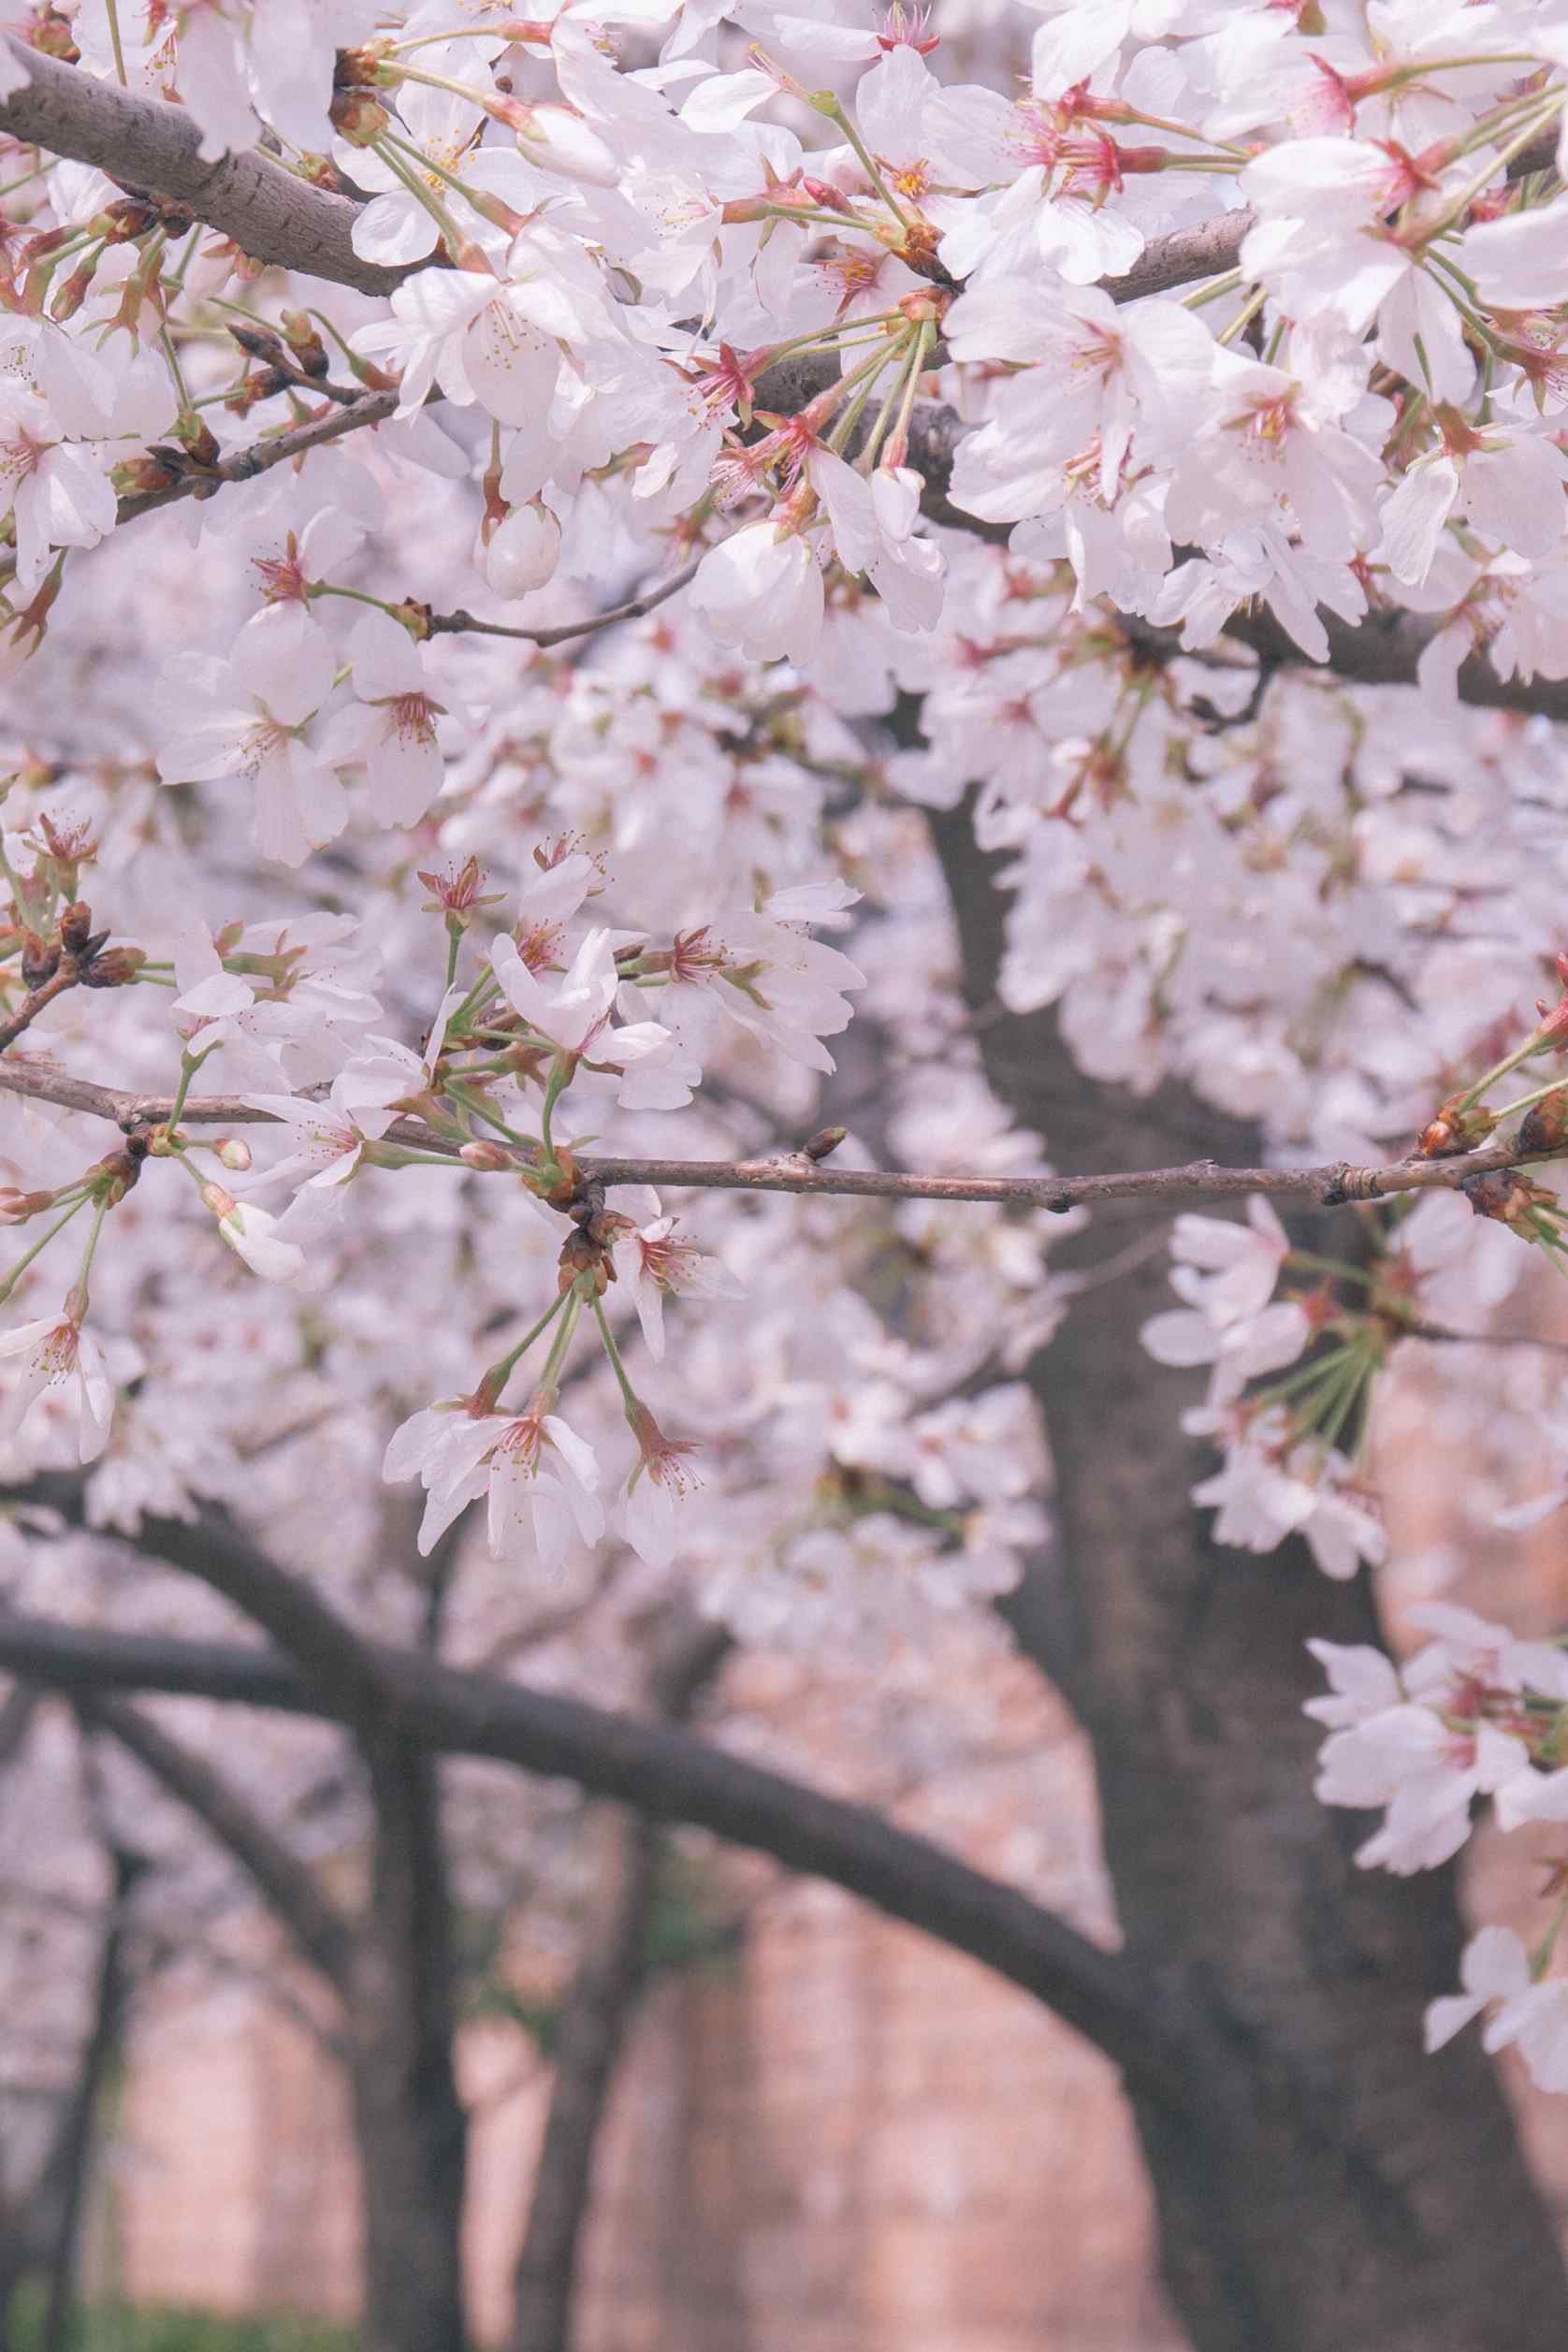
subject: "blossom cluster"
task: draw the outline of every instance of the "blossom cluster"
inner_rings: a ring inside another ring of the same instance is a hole
[[[665,1187],[598,1183],[596,1157],[771,1161],[828,1117],[844,1160],[988,1176],[1043,1167],[981,1078],[929,826],[964,805],[1007,900],[998,998],[1014,1014],[1052,1007],[1079,1069],[1138,1098],[1172,1079],[1254,1129],[1275,1164],[1475,1149],[1499,1131],[1546,1165],[1362,1215],[1342,1257],[1299,1250],[1261,1196],[1246,1220],[1177,1219],[1173,1309],[1146,1327],[1152,1355],[1210,1377],[1187,1425],[1224,1452],[1196,1490],[1223,1542],[1262,1552],[1297,1534],[1332,1577],[1385,1559],[1372,1396],[1392,1358],[1480,1330],[1539,1250],[1561,1260],[1561,1012],[1529,1014],[1561,944],[1568,759],[1546,720],[1459,704],[1460,670],[1482,656],[1500,699],[1568,675],[1566,28],[1539,4],[1036,0],[1004,12],[765,0],[574,0],[539,20],[485,1],[236,0],[220,9],[85,0],[61,11],[0,10],[0,97],[29,90],[28,46],[195,123],[203,160],[253,152],[329,202],[343,251],[288,268],[94,166],[0,138],[0,668],[7,677],[0,926],[0,1221],[19,1230],[0,1341],[0,1469],[84,1466],[90,1517],[121,1532],[208,1500],[286,1518],[299,1491],[411,1490],[427,1552],[480,1520],[501,1575],[464,1605],[501,1648],[531,1595],[619,1575],[633,1608],[673,1571],[747,1639],[879,1657],[1012,1584],[1044,1532],[1042,1441],[1020,1373],[1075,1295],[1048,1255],[1071,1218],[715,1190],[698,1214]],[[1423,1663],[1338,1660],[1325,1799],[1389,1808],[1367,1858],[1404,1870],[1455,1851],[1477,1793],[1509,1810],[1549,1802],[1558,1655],[1446,1619]],[[1542,1992],[1490,1930],[1470,1969],[1493,2038],[1540,2048]],[[1324,668],[1360,622],[1389,662],[1366,685]],[[112,1078],[118,1140],[81,1092]]]

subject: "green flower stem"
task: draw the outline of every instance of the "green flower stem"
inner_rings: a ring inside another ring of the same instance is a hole
[[[1568,1087],[1568,1076],[1561,1076],[1552,1082],[1502,1108],[1495,1114],[1499,1124],[1514,1114],[1525,1111]]]
[[[1512,136],[1492,159],[1450,199],[1435,223],[1422,225],[1423,240],[1428,242],[1449,225],[1462,219],[1474,198],[1484,193],[1500,170],[1532,144],[1545,125],[1561,111],[1565,92],[1560,87],[1546,94],[1532,94],[1532,101]],[[1495,135],[1478,123],[1461,144],[1461,151]]]
[[[1323,1271],[1335,1277],[1367,1285],[1372,1285],[1379,1278],[1368,1270],[1332,1257],[1293,1248],[1288,1252],[1285,1261],[1286,1267]]]
[[[393,607],[385,601],[353,588],[322,582],[309,583],[306,591],[308,597],[312,600],[319,596],[334,596],[367,604],[390,615]]]
[[[547,1164],[558,1169],[552,1130],[552,1123],[555,1105],[575,1068],[576,1055],[569,1056],[558,1050],[552,1064],[546,1083],[541,1115],[541,1143]]]
[[[619,1350],[603,1310],[602,1301],[596,1293],[592,1303],[605,1350],[629,1411],[639,1406],[640,1401],[632,1385]]]
[[[1196,310],[1241,287],[1244,282],[1244,273],[1239,269],[1232,269],[1209,281],[1181,299],[1181,306]]]
[[[521,1135],[503,1122],[478,1098],[472,1096],[457,1082],[448,1080],[445,1090],[447,1096],[472,1117],[477,1117],[514,1145],[531,1152],[535,1147],[533,1139]]]
[[[478,1385],[479,1392],[499,1398],[517,1362],[562,1311],[570,1293],[563,1290],[516,1345],[487,1370]]]
[[[383,136],[370,142],[370,152],[377,155],[436,223],[450,257],[454,260],[465,246],[472,246],[472,240],[459,226],[447,208],[404,162],[388,140]],[[411,74],[412,79],[428,80],[434,78]]]
[[[167,1119],[165,1124],[171,1139],[181,1114],[193,1079],[214,1048],[209,1048],[205,1052],[194,1055],[188,1052],[182,1053],[179,1087]]]
[[[99,1193],[95,1199],[94,1219],[88,1235],[79,1274],[67,1299],[67,1311],[78,1324],[84,1319],[88,1309],[90,1274],[101,1229],[110,1205],[107,1190]]]
[[[567,1304],[560,1327],[552,1344],[541,1375],[539,1387],[553,1395],[558,1387],[559,1373],[569,1349],[583,1302],[582,1284],[585,1278],[578,1276],[565,1294]]]
[[[1568,1890],[1559,1899],[1541,1940],[1531,1953],[1529,1959],[1530,1973],[1532,1981],[1539,1981],[1546,1973],[1550,1963],[1557,1939],[1568,1917]]]
[[[886,183],[877,162],[866,146],[852,118],[835,93],[823,91],[811,94],[810,102],[815,109],[837,124],[843,131],[873,186],[907,235],[913,225],[913,219],[900,205]]]
[[[0,1304],[9,1299],[21,1276],[48,1244],[84,1206],[89,1196],[83,1192],[15,1263],[0,1285]]]
[[[1251,1401],[1258,1404],[1272,1405],[1330,1380],[1337,1380],[1342,1374],[1344,1349],[1342,1344],[1331,1353],[1254,1392]]]

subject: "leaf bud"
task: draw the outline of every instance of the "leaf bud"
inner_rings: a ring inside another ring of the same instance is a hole
[[[1522,1120],[1518,1135],[1519,1147],[1526,1152],[1545,1152],[1561,1148],[1568,1134],[1568,1086],[1559,1088],[1531,1108]]]
[[[1421,1132],[1416,1142],[1416,1155],[1427,1159],[1460,1155],[1486,1140],[1496,1126],[1496,1115],[1479,1104],[1467,1102],[1462,1094],[1449,1097]]]
[[[34,990],[43,985],[53,977],[59,966],[60,951],[57,945],[48,945],[33,932],[24,936],[20,963],[20,974],[25,987]]]
[[[98,989],[118,987],[134,981],[147,959],[145,951],[133,947],[122,947],[98,953],[79,977],[82,985]]]
[[[354,146],[369,146],[390,126],[391,117],[387,109],[365,89],[352,88],[335,94],[328,109],[330,120],[342,138]]]
[[[80,955],[87,944],[92,929],[92,916],[90,905],[77,900],[65,909],[60,919],[59,930],[62,948],[74,955]]]
[[[327,351],[312,323],[302,311],[289,311],[281,315],[284,339],[301,371],[312,378],[325,377],[328,373],[329,362]]]

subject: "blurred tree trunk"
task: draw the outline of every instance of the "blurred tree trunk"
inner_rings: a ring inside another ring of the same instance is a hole
[[[111,1896],[95,1977],[93,2021],[49,2166],[49,2187],[58,2198],[58,2214],[50,2255],[47,2295],[38,2352],[65,2352],[75,2301],[81,2230],[104,2089],[121,2050],[131,1987],[126,1953],[129,1903],[137,1882],[148,1866],[145,1856],[118,1845],[110,1846]]]
[[[515,2310],[508,2352],[572,2352],[574,2289],[582,2231],[587,2215],[594,2155],[617,2066],[644,1982],[646,1944],[661,1839],[660,1827],[646,1817],[604,1808],[597,1822],[595,1900],[588,1922],[586,1952],[560,2011],[551,2051],[555,2080],[515,2279]]]
[[[510,2352],[571,2352],[573,2337],[573,2301],[582,2235],[588,2209],[594,2155],[619,2057],[645,1984],[647,1937],[658,1876],[662,1834],[654,1820],[617,1808],[602,1808],[594,1903],[587,1924],[584,1955],[561,2008],[552,2054],[555,2078],[515,2277]],[[726,1655],[731,1637],[720,1628],[702,1624],[673,1640],[650,1677],[650,1709],[666,1722],[685,1720]]]
[[[1559,2352],[1568,2342],[1568,2284],[1545,2209],[1526,2171],[1499,2085],[1472,2036],[1430,2061],[1421,2052],[1421,2005],[1455,1986],[1462,1935],[1451,1870],[1401,1881],[1353,1866],[1362,1822],[1317,1805],[1310,1784],[1318,1730],[1299,1710],[1322,1681],[1303,1645],[1313,1633],[1348,1644],[1379,1638],[1368,1584],[1328,1581],[1299,1541],[1264,1559],[1219,1548],[1188,1492],[1212,1459],[1178,1424],[1196,1384],[1154,1364],[1139,1345],[1140,1324],[1170,1299],[1158,1256],[1078,1302],[1031,1370],[1055,1459],[1059,1534],[1052,1606],[1013,1613],[1023,1637],[1045,1628],[1043,1665],[1071,1695],[1094,1746],[1108,1859],[1130,1956],[1178,1967],[1198,2040],[1211,2051],[1211,2098],[1190,2117],[1135,2096],[1135,2112],[1158,2207],[1164,2280],[1198,2352]],[[964,808],[933,820],[961,935],[967,995],[992,1087],[1065,1172],[1257,1157],[1256,1138],[1173,1086],[1140,1100],[1080,1076],[1047,1015],[1009,1016],[995,1002],[1004,908]],[[1053,1262],[1083,1265],[1113,1253],[1110,1217]]]
[[[467,2120],[457,2092],[453,2054],[456,2025],[450,1903],[439,1808],[438,1765],[428,1754],[395,1735],[379,1742],[360,1734],[376,1811],[370,1907],[356,1934],[346,2019],[347,2051],[365,2206],[365,2301],[362,2352],[460,2352],[465,2340],[460,2228],[466,2170]]]

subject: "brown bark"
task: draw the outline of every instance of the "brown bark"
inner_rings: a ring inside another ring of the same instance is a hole
[[[515,2307],[509,2352],[570,2352],[578,2255],[588,2207],[594,2156],[618,2060],[645,1984],[646,1942],[661,1851],[661,1835],[648,1817],[617,1808],[600,1820],[595,1898],[586,1930],[584,1956],[562,2005],[551,2051],[554,2073],[550,2105],[515,2277]],[[650,1679],[654,1711],[667,1722],[685,1720],[730,1647],[728,1635],[716,1627],[694,1628],[673,1645]]]
[[[1209,2097],[1186,2116],[1131,2094],[1158,2204],[1165,2278],[1198,2352],[1557,2352],[1568,2339],[1568,2284],[1545,2211],[1525,2170],[1496,2080],[1471,2037],[1429,2061],[1419,2043],[1422,2003],[1455,1985],[1462,1933],[1449,1871],[1400,1882],[1351,1864],[1362,1823],[1318,1806],[1310,1792],[1316,1729],[1299,1711],[1321,1680],[1303,1646],[1312,1633],[1346,1643],[1378,1638],[1370,1592],[1323,1578],[1299,1542],[1264,1560],[1221,1549],[1188,1493],[1212,1459],[1179,1429],[1194,1385],[1152,1363],[1138,1343],[1140,1323],[1169,1299],[1158,1260],[1084,1299],[1032,1370],[1056,1462],[1059,1538],[1054,1635],[1068,1648],[1065,1672],[1095,1749],[1107,1851],[1130,1956],[1181,1962],[1193,2033],[1207,2049]],[[968,993],[991,1084],[1065,1169],[1151,1164],[1187,1153],[1256,1157],[1256,1140],[1174,1087],[1140,1101],[1079,1076],[1047,1016],[1009,1017],[995,1005],[1002,909],[963,810],[935,821],[962,937]]]
[[[454,2006],[449,1912],[433,1759],[393,1733],[359,1735],[375,1814],[370,1894],[364,1915],[351,1920],[325,1896],[309,1868],[232,1784],[139,1710],[120,1701],[77,1695],[83,1721],[109,1734],[204,1824],[245,1871],[305,1958],[337,1991],[344,2022],[333,2043],[348,2069],[364,2200],[364,2352],[461,2352],[464,2338],[459,2248],[466,2126],[453,2074]]]
[[[50,2253],[48,2285],[38,2352],[66,2352],[76,2299],[80,2241],[103,2092],[121,2048],[131,1985],[126,1961],[127,1908],[138,1880],[148,1866],[144,1857],[125,1848],[111,1848],[112,1892],[95,1979],[93,2021],[51,2167],[59,2196],[59,2214]]]
[[[1133,1967],[1125,1954],[1103,1950],[1040,1904],[864,1806],[836,1799],[672,1729],[365,1641],[360,1657],[388,1720],[429,1749],[486,1756],[572,1781],[661,1819],[685,1821],[832,1882],[980,1961],[1028,1991],[1096,2045],[1153,2099],[1183,2104],[1189,2094],[1185,2027],[1169,2000],[1169,1967]],[[341,1718],[345,1701],[275,1655],[227,1645],[94,1632],[0,1611],[0,1664],[69,1691],[135,1688],[199,1693],[234,1702]],[[227,1538],[222,1526],[145,1521],[139,1542],[175,1566],[216,1558]],[[24,1491],[66,1512],[80,1503],[80,1482],[42,1473]]]
[[[593,2158],[614,2074],[642,1985],[648,1915],[657,1875],[661,1833],[646,1816],[619,1812],[597,1823],[598,1880],[585,1955],[562,2005],[551,2050],[555,2071],[549,2110],[515,2277],[515,2303],[508,2352],[571,2352],[577,2257],[588,2203]]]
[[[376,1813],[370,1907],[356,1938],[347,2025],[348,2059],[364,2191],[366,2246],[362,2352],[460,2352],[464,2342],[460,2225],[466,2170],[466,2116],[457,2092],[453,2062],[456,2025],[451,1924],[435,1759],[395,1735],[363,1743]]]

